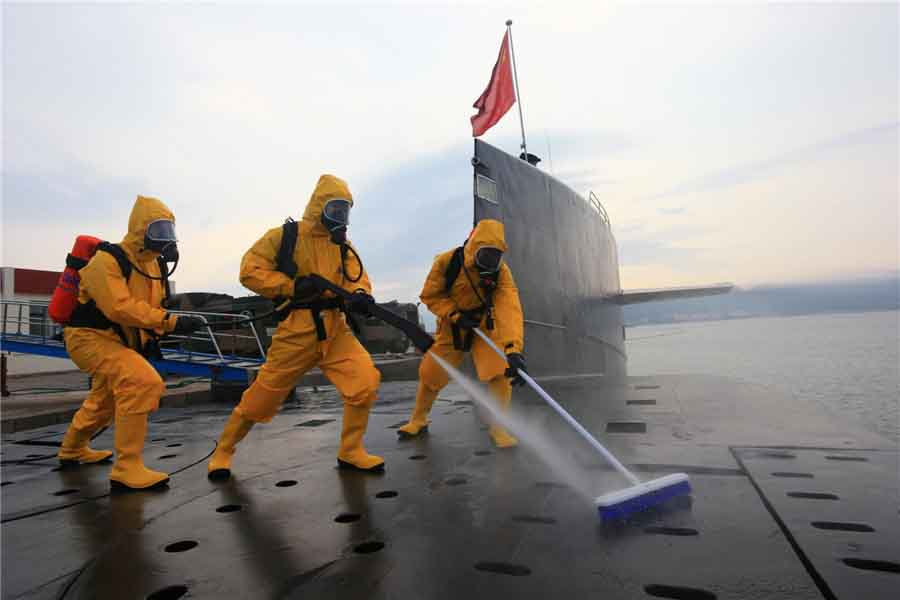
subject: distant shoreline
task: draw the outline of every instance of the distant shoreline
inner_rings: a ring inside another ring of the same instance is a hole
[[[839,310],[782,314],[764,314],[720,316],[705,318],[694,318],[645,321],[625,324],[625,328],[635,328],[647,326],[688,324],[693,323],[703,323],[764,318],[788,318],[812,316],[843,315],[888,312],[900,312],[900,306],[892,308],[880,308],[845,310]]]
[[[712,296],[688,298],[628,305],[624,309],[624,320],[627,327],[679,323],[757,318],[879,312],[900,310],[900,276],[873,279],[778,286],[768,286],[745,289],[736,289],[730,293]]]

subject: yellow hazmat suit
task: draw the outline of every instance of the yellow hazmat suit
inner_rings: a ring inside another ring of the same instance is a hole
[[[323,309],[321,314],[326,334],[325,340],[318,339],[311,309],[293,309],[287,318],[280,323],[272,340],[265,363],[227,422],[208,469],[211,479],[227,479],[236,445],[247,433],[254,423],[268,422],[277,414],[284,400],[302,375],[317,365],[336,387],[344,400],[343,426],[338,460],[340,466],[368,470],[383,470],[383,458],[367,453],[362,444],[370,409],[374,403],[381,377],[369,354],[354,336],[342,312],[338,308]],[[303,214],[293,255],[298,277],[317,274],[349,291],[371,292],[370,281],[352,247],[343,261],[341,246],[332,242],[321,218],[325,204],[333,199],[353,200],[347,184],[336,176],[322,175]],[[241,283],[254,292],[274,300],[292,297],[294,293],[294,280],[276,269],[276,258],[281,244],[283,229],[279,227],[270,230],[247,251],[242,260],[240,272]],[[324,292],[320,298],[333,298],[332,292]]]
[[[114,330],[85,327],[66,327],[64,333],[66,348],[74,363],[93,378],[91,392],[75,415],[63,441],[58,457],[63,462],[92,463],[108,458],[111,453],[91,450],[88,445],[92,434],[115,419],[116,460],[110,475],[113,487],[141,489],[163,484],[168,480],[168,475],[147,469],[141,460],[146,430],[148,413],[157,409],[165,386],[159,374],[138,351],[151,338],[145,329],[161,334],[173,331],[177,319],[160,308],[164,295],[163,282],[144,277],[139,270],[153,277],[160,277],[159,254],[144,248],[144,236],[148,225],[155,220],[175,220],[172,212],[158,199],[138,196],[129,218],[128,233],[119,245],[135,268],[127,280],[113,255],[99,250],[80,272],[79,304],[93,303],[111,321],[121,326],[127,345]]]
[[[449,292],[446,291],[446,272],[455,251],[451,250],[437,256],[420,295],[422,302],[438,317],[435,343],[430,350],[454,366],[459,366],[464,359],[465,351],[455,346],[452,329],[454,322],[462,312],[476,310],[483,307],[487,291],[480,286],[480,276],[474,260],[478,249],[492,247],[506,252],[503,223],[486,219],[477,224],[464,247],[463,268],[455,279]],[[524,346],[524,326],[522,309],[512,272],[506,264],[502,262],[493,297],[494,313],[492,330],[487,328],[487,314],[482,315],[479,326],[505,353],[521,353]],[[427,429],[429,412],[439,392],[448,382],[448,374],[427,353],[424,357],[419,368],[419,383],[414,411],[409,422],[398,430],[401,437],[412,437]],[[482,340],[474,335],[471,347],[472,356],[479,379],[488,383],[489,390],[505,411],[511,400],[511,383],[505,375],[508,364]],[[516,446],[517,440],[496,424],[488,430],[497,447]]]

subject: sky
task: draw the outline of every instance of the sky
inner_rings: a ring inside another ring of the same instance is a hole
[[[869,277],[898,272],[898,244],[898,5],[630,4],[438,4],[333,2],[326,4],[2,4],[2,265],[60,270],[76,234],[120,240],[136,194],[158,196],[175,211],[182,258],[176,277],[179,291],[213,291],[244,295],[237,276],[241,256],[264,232],[290,216],[299,218],[320,173],[333,173],[348,181],[355,197],[350,234],[372,276],[377,299],[415,300],[435,254],[460,244],[471,228],[471,106],[488,82],[507,18],[511,18],[529,150],[545,159],[540,166],[584,195],[593,189],[609,214],[619,246],[622,288],[648,288],[732,281],[741,286]],[[515,108],[483,138],[511,153],[518,153],[519,125]]]

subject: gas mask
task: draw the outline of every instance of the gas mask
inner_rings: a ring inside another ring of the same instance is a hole
[[[349,222],[349,216],[351,205],[351,201],[344,199],[336,198],[326,202],[321,215],[321,222],[328,231],[332,242],[339,245],[346,243],[346,235]]]
[[[170,220],[161,219],[151,222],[148,226],[145,234],[144,245],[145,248],[152,251],[157,252],[168,262],[177,262],[178,258],[177,239],[175,233],[175,227],[174,222]]]
[[[479,273],[484,274],[490,274],[499,272],[503,256],[503,252],[498,248],[486,246],[478,249],[475,255],[475,263],[478,268]]]
[[[177,267],[179,256],[174,222],[166,219],[160,219],[154,221],[149,224],[145,233],[144,243],[144,247],[149,250],[159,253],[163,260],[167,263],[176,263],[165,275],[167,277],[172,275]]]
[[[502,263],[503,253],[499,248],[491,247],[483,247],[478,249],[475,255],[475,264],[479,273],[481,286],[486,290],[492,291],[497,287],[497,283],[500,267]]]

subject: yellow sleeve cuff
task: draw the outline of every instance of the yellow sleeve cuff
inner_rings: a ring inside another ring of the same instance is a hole
[[[172,332],[174,329],[178,318],[176,315],[172,315],[166,312],[162,321],[162,328],[163,332],[168,333]]]

